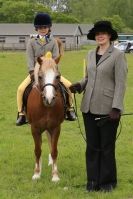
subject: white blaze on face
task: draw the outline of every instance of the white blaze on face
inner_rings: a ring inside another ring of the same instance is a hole
[[[49,103],[50,104],[54,96],[54,87],[50,85],[47,85],[45,88],[46,92],[46,96],[45,96]],[[50,84],[48,83],[53,84],[55,77],[55,72],[51,69],[49,69],[46,73],[45,80],[45,84]]]

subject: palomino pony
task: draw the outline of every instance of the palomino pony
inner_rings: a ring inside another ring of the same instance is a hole
[[[48,134],[48,137],[50,145],[50,149],[51,155],[50,153],[52,168],[52,181],[58,181],[59,179],[57,165],[57,153],[58,155],[57,147],[58,139],[60,134],[61,124],[63,122],[64,118],[64,103],[62,95],[60,91],[59,83],[60,79],[60,75],[58,71],[57,66],[50,52],[49,52],[44,56],[46,57],[42,57],[38,58],[38,62],[35,67],[34,73],[35,77],[35,85],[32,89],[29,95],[27,105],[27,115],[29,122],[31,126],[32,134],[34,140],[35,146],[35,155],[36,159],[34,173],[32,179],[39,179],[41,175],[41,150],[42,138],[42,134],[45,130]]]

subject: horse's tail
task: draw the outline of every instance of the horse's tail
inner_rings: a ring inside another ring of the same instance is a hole
[[[59,57],[55,59],[57,60],[55,60],[57,64],[58,64],[60,60],[64,53],[64,49],[63,44],[60,38],[56,38],[57,44],[58,44],[59,52]]]

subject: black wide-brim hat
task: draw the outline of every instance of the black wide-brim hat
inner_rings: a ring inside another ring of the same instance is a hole
[[[90,40],[95,40],[95,37],[96,33],[101,32],[106,32],[111,35],[111,39],[109,40],[114,41],[118,38],[118,35],[116,31],[117,30],[114,30],[110,21],[99,21],[95,23],[93,28],[91,29],[87,35],[87,38]]]

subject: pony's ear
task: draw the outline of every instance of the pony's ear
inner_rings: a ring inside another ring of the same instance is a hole
[[[37,58],[37,62],[41,65],[43,60],[42,61],[42,56]]]
[[[58,64],[60,60],[61,56],[60,56],[55,59],[55,63]]]

